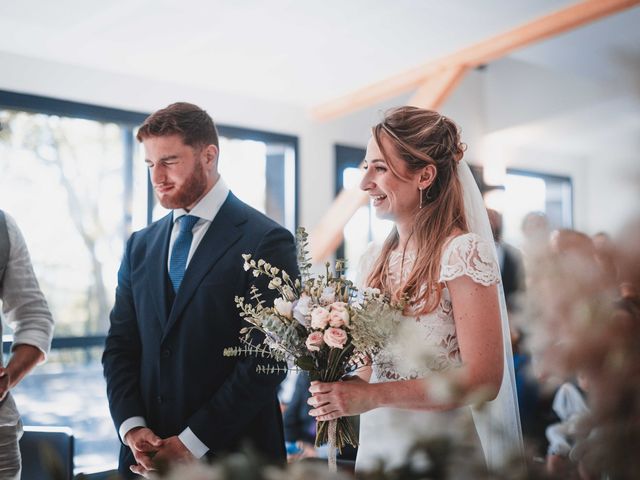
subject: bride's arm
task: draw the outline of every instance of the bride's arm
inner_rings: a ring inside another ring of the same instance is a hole
[[[497,395],[502,379],[504,363],[499,301],[496,285],[486,286],[480,285],[467,276],[462,276],[447,282],[452,303],[460,352],[463,364],[456,373],[456,390],[460,393],[455,402],[443,403],[430,393],[429,378],[370,384],[360,379],[345,382],[323,383],[314,383],[310,389],[313,396],[308,402],[315,408],[309,413],[321,420],[329,420],[337,417],[355,415],[380,407],[434,410],[444,410],[457,407],[465,403],[472,394],[482,390],[488,392],[483,398],[492,399]]]

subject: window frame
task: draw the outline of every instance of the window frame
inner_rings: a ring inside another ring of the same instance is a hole
[[[335,171],[334,174],[335,179],[334,186],[334,199],[344,189],[343,176],[343,172],[348,168],[359,168],[365,157],[366,151],[366,147],[362,147],[358,146],[341,144],[334,144]],[[344,237],[343,240],[335,251],[336,258],[341,259],[345,257]],[[372,236],[370,225],[368,235],[370,240]]]
[[[569,176],[564,175],[541,172],[518,168],[507,168],[506,173],[507,175],[511,174],[535,178],[543,180],[545,184],[549,181],[565,182],[569,184],[570,190],[570,220],[568,226],[563,226],[563,228],[574,228],[575,218],[575,192],[573,179]]]

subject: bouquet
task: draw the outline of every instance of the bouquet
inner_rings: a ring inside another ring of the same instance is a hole
[[[271,305],[266,305],[259,290],[254,286],[251,291],[251,298],[235,297],[240,314],[249,325],[241,330],[240,346],[225,349],[225,356],[249,355],[266,356],[288,365],[260,365],[256,368],[262,373],[278,373],[284,370],[295,369],[307,371],[312,381],[335,382],[369,362],[393,334],[395,323],[401,314],[401,305],[394,305],[377,289],[367,288],[360,292],[344,276],[345,261],[335,261],[335,274],[327,262],[325,275],[313,276],[310,272],[311,265],[308,255],[308,236],[303,229],[298,229],[296,239],[300,279],[291,278],[287,273],[261,259],[255,260],[248,254],[243,255],[245,271],[251,270],[255,277],[265,276],[269,278],[268,289],[277,290],[279,295]],[[328,422],[318,420],[315,445],[329,444],[329,465],[335,469],[335,449],[341,450],[348,444],[357,447],[357,436],[349,419],[344,417]],[[255,345],[252,340],[255,329],[264,334],[264,343]]]

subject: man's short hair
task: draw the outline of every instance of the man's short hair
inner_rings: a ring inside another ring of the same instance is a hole
[[[174,135],[180,135],[185,144],[196,148],[212,144],[219,147],[218,132],[212,119],[206,111],[193,104],[182,102],[177,102],[155,112],[147,117],[137,133],[136,138],[140,142],[147,138]]]

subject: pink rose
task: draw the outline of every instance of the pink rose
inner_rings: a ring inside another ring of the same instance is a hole
[[[315,329],[324,329],[329,324],[330,316],[330,312],[326,309],[322,307],[317,307],[312,310],[311,315],[311,327]]]
[[[311,333],[307,338],[305,343],[309,351],[319,351],[321,346],[324,344],[323,336],[322,332],[317,331]]]
[[[330,305],[330,318],[329,322],[331,327],[337,327],[348,326],[349,324],[350,317],[346,303],[342,302],[335,302]]]
[[[332,328],[327,329],[324,333],[324,341],[329,347],[336,348],[343,348],[347,340],[347,335],[345,331],[339,328]]]

